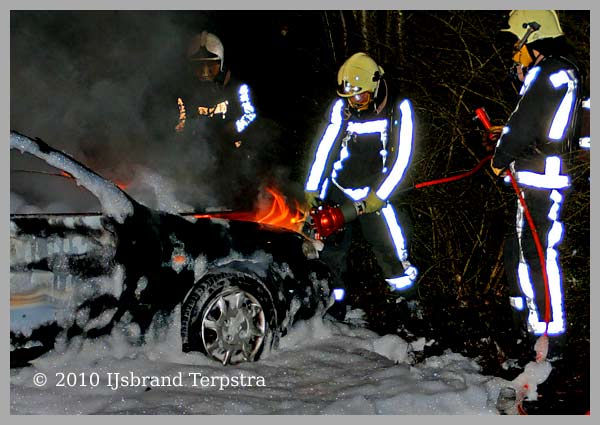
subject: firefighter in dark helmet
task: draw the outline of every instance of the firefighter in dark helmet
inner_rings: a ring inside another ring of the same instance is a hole
[[[329,108],[329,122],[322,133],[314,151],[305,184],[305,196],[308,207],[314,207],[322,201],[340,205],[354,202],[358,210],[358,221],[364,237],[371,245],[385,279],[392,289],[407,294],[414,292],[418,271],[410,262],[408,252],[407,227],[394,206],[389,202],[402,180],[410,162],[413,150],[414,126],[411,102],[407,99],[395,98],[389,94],[386,82],[383,78],[384,70],[368,54],[360,52],[353,55],[346,60],[339,70],[337,80],[337,97]],[[344,286],[343,277],[347,267],[346,260],[351,240],[351,226],[345,226],[342,232],[325,241],[322,257],[333,268],[336,278],[336,298],[342,299]]]
[[[571,182],[565,165],[565,156],[574,141],[574,128],[581,101],[581,79],[579,69],[571,57],[569,46],[562,31],[557,14],[551,10],[513,10],[509,16],[507,30],[518,38],[513,51],[514,74],[522,83],[518,104],[501,130],[491,165],[495,174],[508,180],[507,169],[514,176],[533,222],[535,233],[528,222],[525,207],[517,199],[516,214],[511,231],[505,243],[505,267],[510,290],[510,303],[525,335],[530,343],[542,336],[548,338],[551,357],[558,353],[567,325],[563,276],[559,255],[559,246],[566,232],[561,216]],[[536,246],[535,231],[540,238],[542,256]],[[538,357],[546,358],[547,352],[537,352]]]

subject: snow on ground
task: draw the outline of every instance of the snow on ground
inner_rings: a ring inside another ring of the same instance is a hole
[[[500,390],[507,382],[500,378],[481,375],[479,366],[471,359],[449,352],[414,364],[412,353],[422,349],[423,340],[412,345],[394,335],[381,336],[363,327],[336,322],[326,317],[298,323],[288,335],[281,339],[279,348],[266,353],[259,362],[226,367],[199,354],[182,353],[179,348],[179,326],[172,325],[152,333],[153,338],[141,346],[128,343],[126,337],[116,331],[103,339],[59,343],[55,350],[36,360],[32,367],[11,370],[11,414],[361,414],[496,415],[495,402]],[[178,313],[174,313],[173,323],[178,323]]]

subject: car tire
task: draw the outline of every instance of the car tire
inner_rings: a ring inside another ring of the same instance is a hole
[[[188,295],[182,307],[181,324],[182,348],[184,352],[198,351],[225,365],[258,360],[266,346],[270,347],[273,340],[273,331],[276,327],[276,315],[272,298],[262,283],[255,277],[242,273],[228,272],[209,275],[197,283]]]

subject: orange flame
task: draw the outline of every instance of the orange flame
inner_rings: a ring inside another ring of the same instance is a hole
[[[175,264],[184,264],[187,260],[186,256],[184,255],[174,255],[172,258],[172,262]]]
[[[259,198],[258,207],[256,211],[240,212],[230,212],[210,214],[197,214],[193,216],[196,218],[221,218],[245,221],[250,221],[258,223],[267,224],[296,231],[300,231],[303,225],[305,219],[305,215],[297,201],[294,201],[294,208],[292,209],[287,205],[285,197],[276,188],[267,188],[266,190],[272,199]]]

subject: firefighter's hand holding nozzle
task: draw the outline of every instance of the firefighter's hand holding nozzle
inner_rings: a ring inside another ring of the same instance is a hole
[[[487,135],[487,139],[491,141],[496,141],[501,137],[504,126],[500,125],[495,125],[486,130]]]
[[[367,197],[364,201],[365,208],[364,213],[373,213],[378,211],[385,206],[386,202],[378,197],[374,191],[371,191]]]
[[[313,191],[305,191],[304,195],[305,197],[305,201],[306,209],[309,210],[314,207],[317,207],[319,204],[319,192]]]
[[[502,133],[504,127],[501,125],[497,125],[489,127],[484,133],[482,144],[487,152],[493,152],[495,148],[496,144]]]

